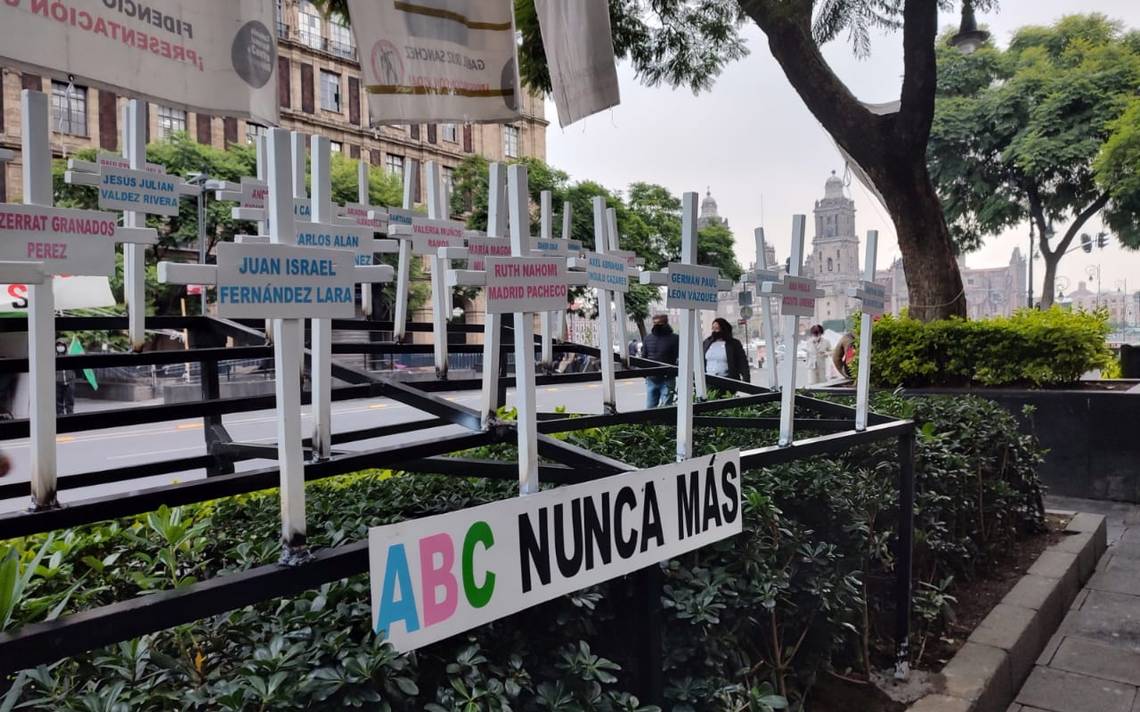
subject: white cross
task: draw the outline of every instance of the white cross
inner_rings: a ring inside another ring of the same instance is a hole
[[[540,362],[543,372],[550,373],[553,369],[553,335],[557,328],[554,317],[559,312],[547,312],[540,317],[541,338],[541,353]],[[545,190],[540,192],[540,236],[543,241],[553,240],[552,191]]]
[[[856,431],[866,430],[869,401],[869,389],[873,323],[875,318],[885,312],[885,287],[874,283],[876,268],[878,230],[868,230],[867,235],[864,277],[860,286],[848,295],[860,300],[862,306],[859,351],[859,364],[857,378]]]
[[[146,215],[175,216],[179,213],[179,197],[197,197],[199,190],[197,186],[167,175],[163,167],[146,162],[146,137],[147,103],[131,99],[123,109],[123,161],[109,155],[101,155],[96,162],[70,159],[64,180],[71,184],[96,186],[99,191],[99,208],[105,210],[122,210],[125,228],[145,229]],[[154,242],[143,240],[126,241],[123,254],[124,294],[128,309],[128,332],[133,350],[141,350],[145,340],[146,297],[145,292],[145,245]],[[149,182],[150,188],[142,187]]]
[[[24,159],[23,184],[23,205],[0,204],[0,211],[21,215],[21,229],[0,228],[0,260],[35,260],[44,275],[61,274],[107,276],[115,274],[114,247],[116,242],[151,244],[157,241],[156,230],[136,227],[119,227],[114,212],[53,208],[53,197],[48,100],[44,93],[24,90],[21,95],[22,154]],[[29,288],[29,374],[32,395],[30,425],[32,460],[31,488],[34,508],[43,509],[57,506],[57,487],[55,385],[55,324],[52,280],[36,279],[32,270]],[[86,182],[98,184],[98,176]]]
[[[759,227],[755,229],[756,254],[756,267],[753,277],[756,285],[766,348],[765,370],[768,375],[768,385],[771,390],[778,390],[779,384],[777,365],[774,323],[771,296],[762,292],[763,284],[768,282],[775,283],[780,280],[779,272],[767,263],[764,227]]]
[[[294,205],[291,195],[292,172],[288,131],[274,128],[269,131],[267,161],[269,183],[268,206],[270,244],[223,243],[217,247],[217,265],[159,263],[159,280],[171,284],[216,284],[218,315],[224,318],[273,318],[276,399],[278,420],[277,439],[282,515],[283,563],[296,563],[305,557],[306,528],[300,390],[302,319],[352,318],[355,311],[353,294],[356,283],[391,281],[394,270],[386,265],[359,266],[348,250],[295,246],[298,229],[294,220]],[[327,200],[319,181],[321,170],[318,166],[316,201],[319,205]],[[313,231],[313,224],[304,224],[299,230]],[[314,374],[314,389],[319,376]]]
[[[825,293],[816,287],[815,280],[801,276],[805,234],[806,215],[793,215],[792,248],[788,274],[778,283],[767,282],[763,284],[763,292],[780,296],[780,314],[785,317],[784,331],[789,342],[784,359],[784,375],[782,387],[779,446],[789,446],[793,440],[795,385],[796,378],[799,317],[804,316],[812,317],[815,312],[815,301]]]
[[[665,270],[654,272],[645,271],[640,274],[641,283],[667,287],[667,307],[680,309],[677,405],[677,461],[683,461],[693,456],[693,424],[692,403],[694,387],[704,371],[699,341],[699,311],[717,310],[719,292],[733,288],[730,280],[720,278],[716,268],[698,266],[697,192],[685,192],[682,197],[682,240],[680,262],[670,263]]]
[[[375,232],[386,234],[388,230],[388,215],[386,209],[370,206],[369,185],[369,169],[367,164],[362,158],[358,163],[358,202],[354,204],[350,203],[344,205],[338,211],[338,217],[362,227],[370,227]],[[361,284],[361,302],[362,312],[366,318],[373,314],[373,297],[371,285]]]
[[[395,227],[399,225],[410,228],[412,217],[412,209],[414,205],[414,179],[418,172],[418,164],[413,158],[404,160],[402,210],[389,210],[389,236],[399,239],[399,251],[398,255],[394,313],[394,342],[403,343],[406,339],[406,330],[410,284],[410,268],[412,256],[410,232],[404,235],[405,239],[401,239]]]

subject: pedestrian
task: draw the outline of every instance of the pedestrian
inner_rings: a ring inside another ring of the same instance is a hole
[[[728,321],[722,318],[715,318],[712,324],[712,333],[703,341],[703,349],[706,373],[736,380],[748,382],[750,378],[749,367],[746,354],[740,341],[732,336],[732,328]]]
[[[75,392],[75,380],[73,371],[63,369],[56,369],[56,407],[57,415],[70,415],[74,412]],[[55,344],[57,357],[67,355],[67,342],[63,339],[58,339]]]
[[[677,366],[679,351],[679,336],[673,332],[666,313],[655,313],[652,318],[652,326],[649,334],[645,336],[642,345],[642,356],[647,359],[671,366]],[[670,404],[675,388],[675,376],[651,376],[645,379],[648,409]]]
[[[840,338],[832,352],[832,361],[835,366],[836,370],[846,378],[851,379],[850,364],[854,361],[855,351],[854,349],[855,337],[853,333],[847,332]]]
[[[808,385],[825,382],[827,378],[827,366],[832,348],[831,344],[824,336],[824,330],[821,324],[815,324],[810,329],[810,336],[806,344],[807,357]]]

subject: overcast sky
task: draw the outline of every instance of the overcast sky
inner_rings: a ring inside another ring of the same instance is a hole
[[[750,20],[743,30],[752,54],[728,67],[710,91],[695,97],[686,89],[648,88],[638,83],[628,65],[619,62],[622,104],[560,130],[554,105],[547,103],[546,114],[553,121],[547,133],[548,161],[578,179],[593,179],[614,190],[639,180],[663,184],[676,193],[711,190],[735,234],[738,258],[745,266],[754,259],[753,228],[763,224],[781,262],[788,256],[792,214],[811,212],[813,201],[822,196],[824,182],[833,170],[843,175],[844,163],[825,131],[803,105],[769,52],[763,35]],[[866,103],[897,100],[902,72],[901,33],[878,37],[867,60],[856,59],[842,39],[824,48],[829,63],[857,96]],[[1049,24],[1066,13],[1099,11],[1132,27],[1140,27],[1140,0],[1004,0],[999,11],[978,15],[1004,47],[1015,28],[1028,24]],[[1103,289],[1114,290],[1127,279],[1129,292],[1140,289],[1140,254],[1113,246],[1089,255],[1077,250],[1063,258],[1059,269],[1074,290],[1090,265],[1100,262]],[[857,207],[856,224],[860,237],[869,229],[880,230],[879,267],[883,268],[899,254],[894,229],[885,209],[854,179],[849,189]],[[967,265],[979,267],[1008,264],[1014,246],[1028,250],[1028,225],[988,241],[982,249],[967,256]],[[1036,260],[1035,293],[1039,296],[1044,262]],[[956,27],[960,16],[944,13],[940,24]],[[1094,234],[1101,224],[1094,218],[1085,228]]]

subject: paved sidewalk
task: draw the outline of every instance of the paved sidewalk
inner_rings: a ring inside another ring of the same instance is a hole
[[[1096,572],[1076,598],[1062,624],[1039,658],[1036,666],[1009,708],[1009,712],[1140,712],[1140,505],[1054,497],[1049,497],[1046,504],[1049,508],[1102,514],[1106,516],[1108,548],[1098,563]]]

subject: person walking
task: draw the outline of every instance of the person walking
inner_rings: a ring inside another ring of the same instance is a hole
[[[750,375],[747,357],[741,342],[732,336],[732,328],[728,321],[722,318],[715,318],[712,324],[712,333],[703,341],[703,348],[706,373],[717,376],[748,382]]]
[[[667,313],[653,314],[651,331],[644,339],[642,345],[642,357],[665,364],[677,366],[679,351],[679,338],[669,324]],[[645,379],[648,409],[670,404],[675,387],[675,377],[651,376]]]
[[[832,348],[830,343],[824,336],[824,330],[821,324],[815,324],[810,329],[810,336],[805,346],[807,354],[808,385],[821,383],[827,380],[827,366]]]

